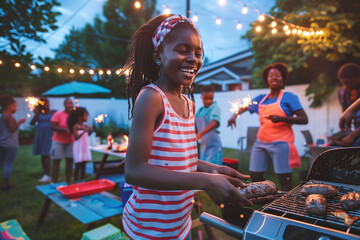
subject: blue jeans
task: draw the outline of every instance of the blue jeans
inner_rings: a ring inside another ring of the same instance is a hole
[[[0,170],[4,164],[4,168],[3,177],[5,179],[9,179],[11,175],[13,166],[16,156],[18,148],[19,147],[11,147],[13,148],[5,147],[0,147]]]

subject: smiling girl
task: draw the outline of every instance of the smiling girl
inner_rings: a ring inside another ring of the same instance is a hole
[[[130,43],[131,49],[128,59],[122,71],[130,71],[127,83],[127,93],[132,102],[131,114],[133,118],[130,133],[125,168],[126,181],[134,186],[134,191],[125,206],[123,214],[123,226],[126,233],[131,239],[191,239],[191,213],[193,202],[193,189],[205,190],[214,201],[218,204],[224,203],[251,204],[234,186],[246,186],[239,180],[250,178],[230,168],[213,164],[198,160],[197,155],[196,135],[194,124],[195,103],[181,92],[192,92],[194,79],[202,65],[202,43],[198,32],[187,17],[176,15],[160,15],[143,25],[134,35]]]

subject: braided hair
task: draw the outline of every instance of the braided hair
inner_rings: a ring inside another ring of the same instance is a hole
[[[76,109],[71,111],[68,117],[67,122],[68,127],[71,133],[73,133],[73,126],[77,123],[79,122],[79,117],[82,117],[86,114],[84,113],[88,114],[86,108],[81,107],[77,107]]]
[[[160,70],[153,58],[154,46],[152,40],[153,34],[162,22],[172,15],[162,14],[150,20],[139,28],[134,34],[128,46],[130,49],[129,55],[125,64],[120,74],[124,74],[128,73],[128,76],[126,80],[126,90],[128,101],[128,113],[131,119],[132,118],[134,105],[137,97],[141,89],[145,86],[157,80],[160,74]],[[189,28],[194,29],[198,34],[198,32],[193,25],[187,22],[183,22],[176,25],[172,31],[175,29],[182,29]],[[194,87],[194,83],[189,87],[183,88],[183,92],[188,95],[194,101],[193,93]],[[170,32],[168,37],[167,35],[164,42],[171,36]],[[158,49],[162,49],[163,45],[162,43]]]

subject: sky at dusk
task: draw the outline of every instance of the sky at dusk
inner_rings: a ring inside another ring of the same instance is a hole
[[[200,32],[204,44],[205,56],[212,62],[244,50],[249,48],[247,41],[240,38],[245,34],[249,28],[249,24],[257,19],[259,15],[258,11],[264,13],[268,13],[270,9],[274,4],[276,0],[245,0],[241,1],[235,0],[225,0],[225,5],[221,7],[217,0],[190,0],[190,18],[195,14],[200,18],[195,24]],[[60,0],[61,6],[55,9],[63,14],[57,18],[59,29],[55,32],[47,32],[44,36],[47,42],[46,44],[41,44],[27,40],[27,50],[32,52],[36,58],[38,56],[45,57],[54,57],[53,49],[57,48],[71,28],[80,28],[84,27],[86,23],[93,23],[93,19],[97,15],[101,16],[103,10],[102,6],[106,0]],[[157,9],[160,13],[164,10],[166,6],[170,8],[172,13],[186,15],[186,0],[157,0]],[[248,9],[247,15],[240,13],[245,3]],[[241,30],[236,30],[236,24],[239,22],[243,25]],[[218,17],[222,20],[221,25],[216,25],[215,22]],[[78,12],[74,15],[77,10]]]

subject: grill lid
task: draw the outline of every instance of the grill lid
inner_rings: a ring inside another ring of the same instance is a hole
[[[348,184],[355,185],[360,185],[360,147],[350,147],[348,148],[339,148],[328,150],[320,154],[314,161],[311,166],[305,181],[314,180],[318,180],[331,182]]]

